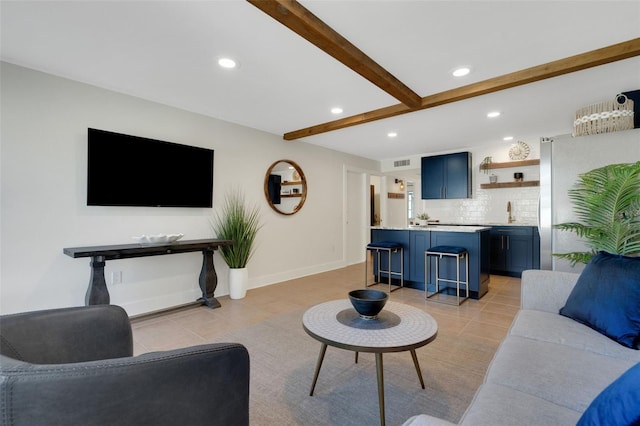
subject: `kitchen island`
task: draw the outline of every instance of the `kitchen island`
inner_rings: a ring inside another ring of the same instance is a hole
[[[478,226],[450,225],[431,225],[402,228],[378,227],[371,227],[371,242],[390,241],[402,244],[404,252],[404,286],[425,290],[424,263],[424,252],[431,247],[441,245],[461,246],[467,249],[469,254],[469,296],[474,299],[478,299],[488,292],[490,263],[490,227]],[[440,276],[451,279],[455,279],[456,267],[455,262],[451,259],[442,259],[440,266]],[[400,267],[398,256],[394,256],[392,268],[397,271]],[[435,268],[430,268],[430,283],[435,282]],[[461,271],[461,280],[466,279],[467,272],[462,266]],[[374,258],[374,275],[377,275],[377,265]],[[385,265],[386,257],[380,261]],[[387,277],[383,275],[383,282],[386,282]]]

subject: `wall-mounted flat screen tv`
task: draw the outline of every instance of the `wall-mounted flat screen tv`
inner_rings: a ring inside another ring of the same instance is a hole
[[[87,206],[179,207],[212,207],[214,154],[214,150],[88,128],[88,163]]]

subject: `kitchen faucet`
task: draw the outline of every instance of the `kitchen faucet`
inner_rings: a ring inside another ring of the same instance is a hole
[[[511,213],[512,213],[511,203],[512,202],[508,201],[507,206],[508,218],[508,222],[509,224],[514,222],[515,220]]]

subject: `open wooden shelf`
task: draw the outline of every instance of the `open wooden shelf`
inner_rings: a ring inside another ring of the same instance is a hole
[[[480,170],[496,169],[501,168],[521,167],[526,166],[533,166],[541,164],[539,159],[532,159],[530,160],[524,160],[518,161],[504,162],[498,163],[494,162],[487,164],[480,164]]]
[[[301,185],[304,183],[301,181],[287,181],[285,182],[281,182],[281,186],[297,185]]]
[[[534,181],[508,182],[498,183],[489,183],[480,185],[481,189],[488,189],[505,188],[524,187],[528,187],[539,186],[540,183],[538,179]]]
[[[303,195],[301,194],[281,194],[280,197],[283,198],[295,198],[300,197]]]

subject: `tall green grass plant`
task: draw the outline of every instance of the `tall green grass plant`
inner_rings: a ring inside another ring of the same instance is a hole
[[[258,232],[263,225],[260,222],[260,210],[257,205],[248,206],[243,193],[239,190],[232,190],[227,193],[224,199],[222,207],[219,212],[215,213],[211,223],[215,234],[218,239],[230,240],[235,241],[233,245],[220,247],[219,252],[227,264],[231,268],[245,268],[253,254],[255,249],[254,243]]]

